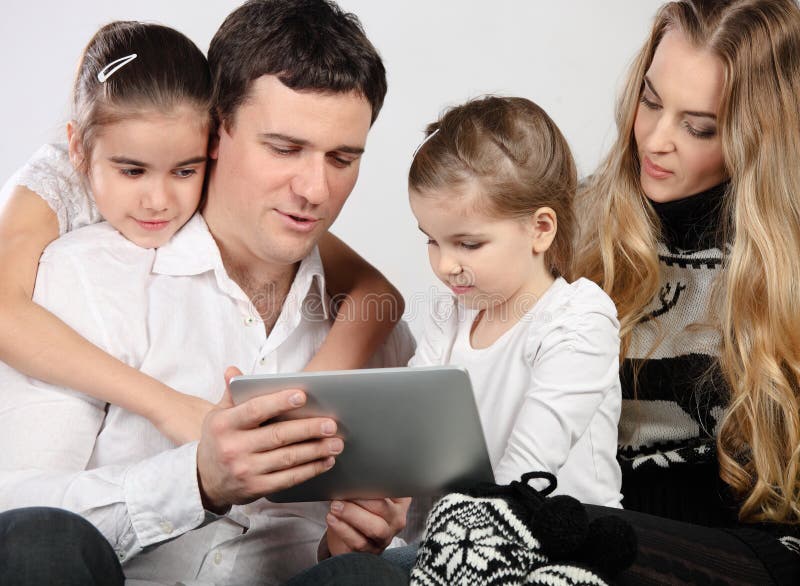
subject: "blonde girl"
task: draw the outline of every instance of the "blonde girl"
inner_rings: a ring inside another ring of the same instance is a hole
[[[618,370],[618,324],[613,303],[595,284],[585,279],[572,280],[573,201],[576,187],[576,169],[566,141],[547,113],[529,100],[523,98],[486,97],[452,108],[427,128],[427,138],[415,156],[409,174],[410,204],[427,242],[432,270],[453,294],[437,302],[411,366],[455,364],[465,367],[470,374],[496,480],[503,485],[530,471],[547,471],[558,477],[558,491],[592,503],[618,508],[620,500],[620,472],[616,460],[616,439],[620,405]]]

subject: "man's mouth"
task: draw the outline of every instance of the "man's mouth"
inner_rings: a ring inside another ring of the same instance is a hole
[[[282,217],[286,225],[294,230],[303,231],[308,231],[312,229],[319,220],[319,218],[293,213],[284,212],[280,210],[276,210],[278,214]]]

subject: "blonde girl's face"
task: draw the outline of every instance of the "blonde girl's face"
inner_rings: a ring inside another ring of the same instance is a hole
[[[664,35],[655,52],[652,63],[646,73],[634,124],[634,134],[641,166],[640,177],[645,196],[654,201],[663,202],[681,199],[704,191],[724,181],[726,174],[717,118],[723,89],[724,75],[722,62],[711,53],[692,46],[681,31],[671,30]]]
[[[186,104],[169,113],[148,112],[102,127],[97,135],[89,160],[88,179],[98,210],[104,218],[126,238],[143,248],[154,248],[165,244],[188,220],[196,211],[201,197],[207,158],[209,116]],[[70,151],[75,163],[75,152],[79,147],[75,139],[70,139]]]
[[[462,304],[473,309],[486,309],[505,305],[512,312],[516,306],[524,311],[531,305],[526,297],[540,295],[552,282],[552,277],[545,267],[542,255],[534,253],[536,231],[533,224],[524,220],[491,217],[475,210],[472,197],[449,193],[420,194],[412,190],[410,197],[412,210],[427,241],[430,265],[436,275],[457,297]]]

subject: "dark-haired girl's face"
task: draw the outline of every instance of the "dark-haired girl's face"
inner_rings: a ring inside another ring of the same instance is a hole
[[[653,60],[645,76],[634,126],[634,134],[641,166],[640,177],[645,195],[652,200],[662,202],[681,199],[701,192],[722,182],[726,177],[719,127],[718,114],[723,89],[724,73],[721,61],[709,52],[692,46],[682,32],[672,30],[666,33],[656,50]]]
[[[146,248],[154,248],[165,244],[196,211],[201,196],[208,151],[208,116],[191,106],[186,106],[169,113],[145,112],[125,120],[104,126],[98,134],[90,156],[88,176],[98,210],[109,223],[133,243]]]

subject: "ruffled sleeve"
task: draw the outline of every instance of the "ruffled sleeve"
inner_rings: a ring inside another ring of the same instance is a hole
[[[78,228],[99,222],[102,218],[96,208],[93,197],[80,175],[74,169],[69,160],[66,144],[52,144],[41,147],[17,173],[9,180],[9,184],[24,186],[39,195],[51,208],[57,216],[59,224],[59,234],[62,235]]]

